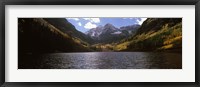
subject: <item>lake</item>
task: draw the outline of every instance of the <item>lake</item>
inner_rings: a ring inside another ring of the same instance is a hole
[[[21,56],[22,55],[19,56],[18,67],[20,69],[182,69],[182,54],[180,53],[174,53],[156,52],[84,52],[80,53],[60,53],[40,54],[29,54]]]

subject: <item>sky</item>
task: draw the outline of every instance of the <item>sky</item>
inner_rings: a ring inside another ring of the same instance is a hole
[[[146,18],[132,18],[128,17],[130,18],[66,18],[67,20],[75,26],[77,30],[82,32],[84,33],[89,30],[93,28],[97,28],[96,27],[101,25],[102,26],[107,25],[105,24],[109,23],[113,25],[118,28],[123,27],[121,26],[126,26],[136,24],[142,25],[140,24],[144,23],[142,22],[146,20]]]

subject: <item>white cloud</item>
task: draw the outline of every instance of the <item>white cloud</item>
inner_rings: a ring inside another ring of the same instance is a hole
[[[148,18],[141,18],[141,20],[137,19],[138,24],[141,25],[142,25],[142,23]]]
[[[79,18],[68,18],[66,19],[77,21],[79,21]]]
[[[78,25],[81,26],[82,26],[81,22],[78,22]]]
[[[136,24],[142,25],[142,23],[148,18],[122,18],[124,19],[128,19],[136,21],[135,25]]]
[[[89,22],[85,24],[84,28],[88,29],[95,28],[98,26],[94,24],[93,24],[90,22]]]
[[[98,18],[84,18],[82,19],[87,20],[91,22],[92,23],[100,23],[100,19]]]

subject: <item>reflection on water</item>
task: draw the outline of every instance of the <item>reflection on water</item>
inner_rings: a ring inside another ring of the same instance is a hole
[[[56,53],[39,55],[35,55],[19,56],[19,69],[181,69],[182,67],[182,55],[178,53],[165,53],[147,52],[90,52],[86,53]]]

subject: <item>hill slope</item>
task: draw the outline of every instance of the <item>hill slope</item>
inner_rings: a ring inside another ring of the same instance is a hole
[[[36,53],[55,52],[77,52],[88,51],[92,51],[87,47],[88,45],[86,42],[82,41],[78,38],[75,38],[70,35],[67,33],[55,27],[55,25],[48,23],[46,20],[38,18],[19,18],[18,21],[18,30],[19,44],[18,42],[19,48],[19,53]],[[66,25],[66,26],[70,27],[74,27],[71,25]],[[66,27],[64,27],[67,29],[70,29]]]
[[[133,36],[128,38],[129,39],[125,39],[119,43],[114,47],[114,50],[123,51],[163,51],[172,50],[177,52],[181,52],[182,50],[182,19],[180,18],[148,18],[142,25],[138,30],[136,35]]]
[[[46,21],[58,29],[64,33],[68,34],[69,36],[79,38],[79,39],[88,43],[92,43],[93,41],[90,37],[79,31],[73,26],[75,25],[73,25],[64,18],[44,18],[45,22]]]

